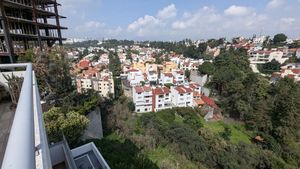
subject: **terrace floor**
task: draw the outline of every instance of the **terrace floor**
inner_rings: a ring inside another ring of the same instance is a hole
[[[13,121],[14,114],[15,114],[14,110],[11,110],[11,102],[1,102],[0,105],[0,165],[1,167],[5,151],[8,138],[10,131],[11,126]]]

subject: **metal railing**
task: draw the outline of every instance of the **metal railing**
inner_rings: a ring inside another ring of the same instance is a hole
[[[7,144],[1,169],[30,169],[41,168],[47,169],[51,168],[51,162],[49,158],[50,156],[46,157],[49,152],[44,126],[42,118],[42,114],[38,90],[31,63],[26,63],[22,64],[0,64],[0,69],[27,68],[23,76],[24,78],[18,102],[10,132]]]

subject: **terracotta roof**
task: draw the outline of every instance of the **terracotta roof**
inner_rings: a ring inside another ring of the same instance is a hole
[[[219,107],[215,104],[214,100],[206,96],[202,95],[201,98],[205,103],[205,104],[214,108],[218,108]]]
[[[206,103],[201,99],[194,99],[194,101],[195,101],[197,105],[204,105]]]
[[[171,77],[173,77],[172,73],[164,73],[164,76]]]
[[[132,69],[128,70],[128,72],[138,72],[140,70],[135,69]]]
[[[143,86],[143,90],[146,92],[150,92],[151,91],[151,87],[149,86]]]
[[[82,60],[79,62],[79,66],[83,68],[85,68],[89,67],[90,63],[89,60]]]
[[[292,69],[291,71],[296,74],[300,74],[300,69]]]
[[[194,89],[197,88],[201,87],[200,86],[200,85],[196,83],[192,83],[188,85],[190,86],[190,87]]]
[[[142,87],[138,86],[136,86],[134,87],[136,92],[138,93],[142,93],[144,91]]]
[[[166,87],[161,87],[163,88],[157,88],[153,89],[153,94],[156,95],[169,94],[170,93],[170,89]]]
[[[149,86],[141,86],[143,87],[139,86],[136,86],[134,87],[137,93],[150,92],[151,91],[151,87]]]
[[[184,74],[183,70],[178,70],[174,72],[178,73],[176,74]]]
[[[179,94],[190,93],[193,91],[191,90],[193,89],[182,86],[178,86],[174,89],[177,90]]]
[[[288,74],[287,77],[293,79],[294,79],[295,75],[291,74]]]

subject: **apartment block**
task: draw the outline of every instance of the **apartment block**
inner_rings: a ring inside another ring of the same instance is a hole
[[[192,107],[193,105],[193,89],[188,86],[172,86],[171,89],[171,100],[173,104],[177,107]]]
[[[112,72],[111,72],[108,70],[107,69],[100,72],[99,69],[94,68],[90,68],[90,69],[85,71],[81,74],[79,74],[76,78],[77,89],[78,93],[82,93],[85,91],[90,90],[94,90],[98,92],[102,97],[105,97],[114,96],[114,84]]]
[[[134,87],[133,88],[133,92],[132,97],[133,95],[133,101],[135,104],[135,112],[140,113],[144,113],[153,111],[152,110],[152,102],[153,104],[152,98],[152,94],[153,96],[152,90],[150,86],[136,86]]]
[[[155,112],[165,109],[172,108],[171,93],[170,89],[166,87],[157,87],[152,90],[153,95],[152,96],[152,111]]]

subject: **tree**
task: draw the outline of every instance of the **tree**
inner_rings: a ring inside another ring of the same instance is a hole
[[[134,110],[135,112],[135,104],[131,101],[129,101],[128,104],[128,109],[133,112]]]
[[[281,64],[277,61],[274,59],[270,62],[268,62],[264,64],[258,66],[258,70],[259,69],[261,73],[270,74],[272,74],[274,72],[278,72],[280,70]]]
[[[221,134],[221,137],[225,139],[226,140],[230,140],[231,133],[231,129],[227,126],[226,127],[225,125],[224,130]]]
[[[208,78],[211,74],[212,76],[215,70],[214,65],[210,62],[204,62],[203,64],[199,66],[198,71],[200,74],[207,74],[208,76]]]
[[[76,144],[81,136],[82,133],[86,127],[89,121],[86,117],[74,111],[69,112],[65,113],[62,109],[57,107],[52,107],[49,111],[44,113],[43,116],[44,114],[45,125],[48,137],[50,141],[55,142],[59,141],[62,139],[62,135],[63,133],[66,137],[69,143],[72,145]]]
[[[185,76],[189,81],[190,79],[190,71],[189,70],[185,70]]]
[[[207,47],[207,43],[200,43],[198,46],[198,51],[201,53],[199,54],[204,54],[206,51]]]
[[[281,33],[277,34],[276,34],[273,39],[274,44],[278,44],[286,41],[287,37],[285,34]]]

